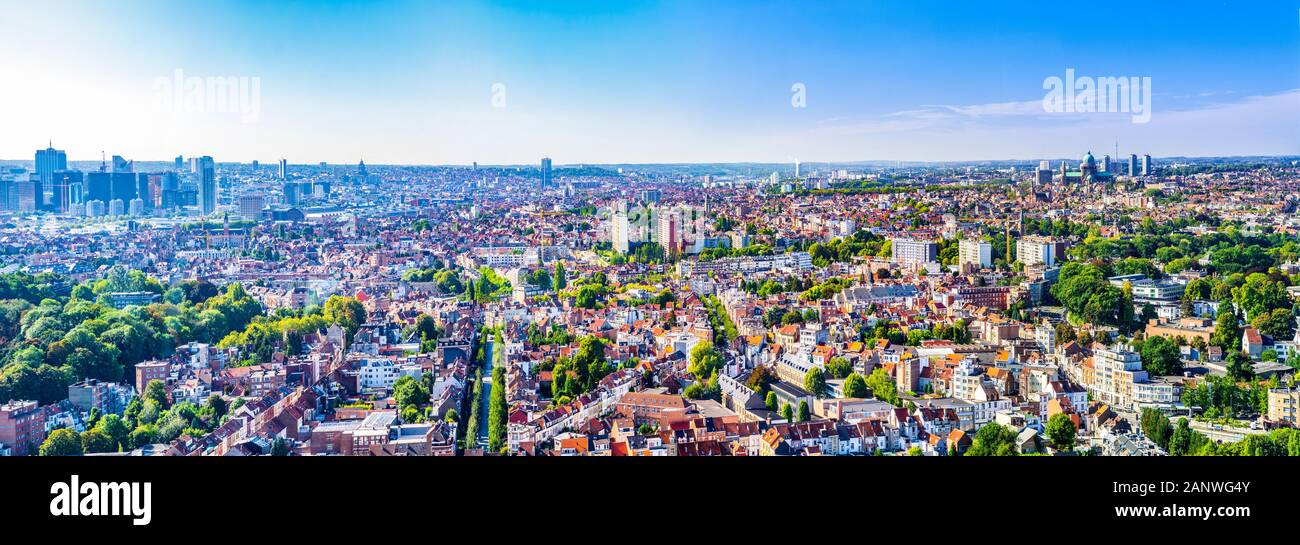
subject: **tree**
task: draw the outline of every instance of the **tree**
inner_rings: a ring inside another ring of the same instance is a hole
[[[1228,354],[1227,361],[1227,371],[1230,377],[1236,381],[1249,381],[1254,377],[1253,366],[1249,356],[1240,350],[1233,350]]]
[[[207,398],[207,405],[211,410],[215,418],[219,419],[225,415],[226,415],[229,410],[229,405],[223,397],[220,394],[214,393]]]
[[[874,397],[883,401],[890,403],[895,406],[901,406],[901,400],[896,390],[896,385],[892,378],[881,368],[876,368],[866,379],[866,384],[871,390]]]
[[[797,415],[798,421],[802,422],[806,422],[811,419],[810,408],[806,400],[801,400],[799,406]]]
[[[555,268],[555,272],[553,276],[553,282],[555,287],[555,291],[563,291],[567,286],[567,281],[566,272],[562,262],[557,262]]]
[[[815,367],[806,373],[804,380],[804,388],[815,396],[819,398],[825,397],[827,393],[827,385],[823,370],[819,367]]]
[[[1068,451],[1074,448],[1076,432],[1076,426],[1069,416],[1063,413],[1059,413],[1054,415],[1050,418],[1046,427],[1046,435],[1056,450]]]
[[[1144,369],[1153,375],[1165,376],[1178,374],[1182,372],[1182,364],[1181,355],[1175,343],[1164,337],[1156,336],[1145,340],[1139,350]]]
[[[689,360],[688,370],[696,379],[701,381],[705,380],[712,375],[714,371],[722,366],[723,362],[721,354],[717,351],[712,343],[707,341],[701,341],[694,346],[691,350]]]
[[[592,285],[583,285],[578,289],[574,299],[574,304],[580,308],[595,309],[599,304],[604,290],[601,287]]]
[[[857,373],[850,373],[844,382],[843,391],[844,397],[849,398],[865,398],[871,393],[863,376]]]
[[[489,431],[489,451],[494,453],[502,450],[506,445],[508,410],[506,395],[506,373],[503,365],[494,365],[492,375],[492,383],[489,395],[489,419],[488,423]]]
[[[840,379],[846,379],[852,372],[852,366],[846,358],[838,356],[831,359],[826,366],[826,371],[831,378]]]
[[[1094,324],[1119,325],[1126,312],[1131,314],[1133,306],[1125,300],[1124,292],[1108,282],[1102,269],[1098,266],[1083,262],[1071,261],[1062,266],[1057,283],[1051,288],[1051,294],[1074,315]]]
[[[773,372],[765,365],[758,365],[750,374],[745,385],[757,393],[765,394],[769,392],[771,383],[779,380]]]
[[[1294,336],[1295,330],[1295,316],[1291,308],[1276,308],[1269,312],[1262,312],[1251,321],[1251,325],[1264,334],[1279,339],[1288,339]]]
[[[271,446],[270,455],[273,456],[288,456],[290,452],[289,446],[283,437],[276,437]]]
[[[152,425],[142,425],[135,428],[129,435],[129,444],[131,448],[139,448],[147,445],[152,444],[156,441],[156,427]]]
[[[766,396],[765,401],[765,405],[768,410],[775,412],[778,410],[778,404],[779,402],[775,392],[769,391]]]
[[[1233,290],[1233,300],[1246,314],[1246,318],[1252,320],[1259,316],[1267,314],[1276,309],[1291,308],[1290,299],[1285,290],[1284,284],[1272,280],[1268,275],[1261,273],[1252,273],[1245,278],[1245,282],[1240,287]]]
[[[77,456],[83,453],[81,440],[75,431],[64,428],[55,430],[49,434],[39,449],[39,456]]]
[[[1171,436],[1173,431],[1168,418],[1161,411],[1151,408],[1142,408],[1140,415],[1140,428],[1143,434],[1162,449],[1168,449]]]
[[[164,383],[160,380],[154,379],[147,383],[143,397],[146,401],[153,401],[160,409],[168,407],[168,399]]]
[[[115,445],[114,451],[129,448],[129,435],[131,431],[119,415],[113,414],[109,414],[100,419],[96,425],[96,429],[100,430],[111,438]]]
[[[1228,350],[1240,345],[1241,333],[1237,316],[1232,311],[1227,305],[1222,305],[1215,321],[1215,329],[1211,337],[1210,344]]]
[[[1172,433],[1167,443],[1167,450],[1170,456],[1183,456],[1189,454],[1192,444],[1194,431],[1190,429],[1188,419],[1184,418],[1179,420],[1179,423]]]
[[[81,433],[80,438],[82,452],[87,453],[104,453],[117,451],[117,445],[114,439],[104,432],[98,429],[91,429]]]
[[[345,329],[348,343],[366,320],[366,311],[364,306],[357,298],[334,295],[330,297],[323,306],[323,316],[328,323],[336,324]]]
[[[424,387],[422,383],[411,376],[407,375],[396,380],[393,387],[394,395],[394,399],[398,407],[404,409],[408,407],[421,407],[429,402],[429,393]]]
[[[794,411],[788,403],[782,403],[782,405],[780,413],[782,417],[788,421],[793,421]]]
[[[1017,456],[1016,443],[1017,434],[1011,429],[998,423],[987,423],[976,432],[971,447],[966,451],[965,456]]]

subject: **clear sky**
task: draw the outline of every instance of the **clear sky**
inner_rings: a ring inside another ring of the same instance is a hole
[[[1117,139],[1123,156],[1300,154],[1300,1],[1087,2],[837,1],[470,1],[402,2],[328,1],[48,1],[5,6],[0,46],[0,159],[28,159],[50,139],[73,160],[98,159],[101,150],[142,161],[203,154],[225,161],[355,162],[421,164],[520,164],[548,155],[558,163],[667,162],[1029,159],[1111,153]],[[1080,76],[1151,77],[1151,122],[1133,123],[1129,114],[1062,114],[1043,111],[1044,78],[1063,77],[1070,67]],[[254,116],[216,109],[186,113],[162,101],[158,78],[171,79],[178,69],[186,76],[258,78]],[[792,108],[792,85],[805,87],[806,107]]]

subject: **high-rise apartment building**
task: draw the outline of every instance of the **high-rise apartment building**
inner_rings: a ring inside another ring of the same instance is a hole
[[[611,241],[613,250],[620,253],[627,253],[630,248],[630,226],[628,217],[626,213],[617,212],[611,215]]]
[[[971,238],[965,238],[959,241],[959,266],[963,267],[970,266],[974,268],[985,268],[992,267],[993,263],[991,243],[982,240]]]
[[[680,250],[681,240],[681,225],[679,216],[671,211],[665,210],[659,214],[657,220],[656,241],[664,250],[666,254],[671,254]]]
[[[1026,236],[1016,242],[1016,260],[1027,266],[1041,264],[1051,268],[1056,262],[1059,242],[1049,237],[1035,236]]]
[[[891,240],[891,260],[896,263],[905,264],[921,264],[936,261],[937,255],[937,246],[936,242],[906,238],[896,238]]]

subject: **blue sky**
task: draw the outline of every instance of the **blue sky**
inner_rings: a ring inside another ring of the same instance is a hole
[[[0,117],[11,130],[0,131],[0,158],[27,158],[50,138],[74,159],[97,159],[100,150],[146,161],[207,153],[222,161],[353,162],[427,164],[527,164],[546,154],[560,163],[748,161],[959,160],[1077,156],[1088,150],[1155,155],[1300,154],[1300,0],[1269,2],[1088,3],[908,1],[806,2],[749,1],[483,2],[445,0],[436,2],[55,2],[6,7],[6,31],[0,34]],[[1048,114],[1041,109],[1044,78],[1063,77],[1068,67],[1082,75],[1151,77],[1151,122],[1134,124],[1127,114]],[[160,104],[157,78],[170,78],[179,69],[186,76],[259,78],[255,119],[226,111],[179,112]],[[806,87],[806,108],[791,107],[791,86]],[[495,84],[504,85],[504,107],[493,107]]]

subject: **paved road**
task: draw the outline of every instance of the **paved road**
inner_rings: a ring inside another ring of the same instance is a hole
[[[489,338],[485,347],[485,360],[482,380],[480,402],[478,441],[480,445],[486,447],[488,443],[488,418],[490,398],[493,358],[493,351],[494,339]]]
[[[1269,433],[1264,430],[1249,429],[1245,427],[1221,426],[1217,428],[1210,424],[1193,420],[1189,422],[1191,428],[1206,435],[1210,439],[1217,442],[1237,442],[1249,435],[1257,435]]]

